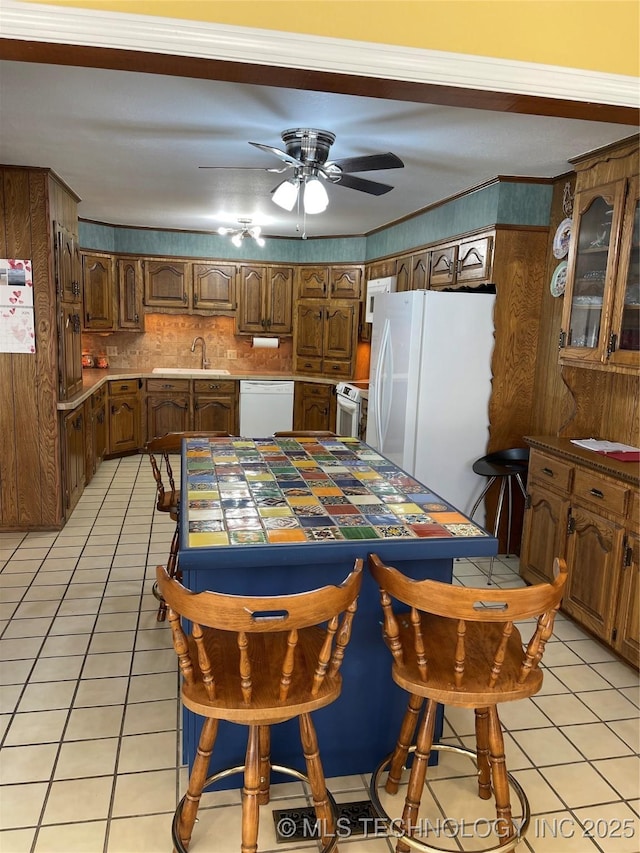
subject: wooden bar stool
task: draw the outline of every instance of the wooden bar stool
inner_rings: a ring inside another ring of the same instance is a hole
[[[385,758],[373,774],[370,793],[374,807],[390,827],[392,822],[382,806],[378,791],[381,775],[389,767],[385,789],[395,795],[410,751],[413,755],[397,853],[414,849],[426,851],[441,851],[417,838],[419,808],[431,750],[446,749],[470,756],[477,765],[479,798],[495,797],[497,846],[483,848],[483,853],[492,850],[510,851],[524,838],[531,814],[525,793],[506,768],[503,738],[496,705],[535,695],[542,685],[542,671],[539,666],[547,642],[552,633],[555,614],[560,603],[567,576],[565,561],[554,559],[555,582],[525,588],[492,590],[458,587],[431,580],[413,581],[372,554],[369,558],[370,570],[379,586],[384,617],[383,637],[393,656],[392,678],[410,697],[394,752]],[[438,702],[475,710],[476,751],[432,744]],[[523,811],[523,823],[516,833],[511,813],[510,784],[516,792]],[[532,635],[525,648],[514,621],[536,618]],[[394,614],[392,598],[411,610]],[[418,726],[425,698],[426,710]],[[398,824],[392,824],[397,836]]]
[[[157,489],[156,510],[170,514],[171,519],[175,521],[175,527],[170,548],[167,564],[167,571],[172,578],[177,572],[177,565],[179,538],[179,514],[180,490],[176,488],[175,480],[170,456],[181,453],[183,438],[197,437],[202,438],[229,437],[229,433],[223,432],[173,432],[153,439],[147,442],[144,447],[144,451],[149,457]],[[166,606],[158,591],[157,584],[154,582],[153,593],[159,602],[157,621],[164,621],[166,614]],[[167,485],[163,482],[162,475],[163,466],[164,468]]]
[[[298,594],[262,597],[236,596],[210,592],[192,593],[171,577],[163,566],[157,566],[158,588],[168,606],[169,620],[183,678],[181,693],[183,705],[205,719],[187,790],[175,813],[172,832],[176,851],[184,853],[189,845],[203,789],[234,772],[243,772],[241,853],[256,853],[260,805],[268,803],[271,768],[309,782],[324,852],[335,851],[337,842],[335,804],[326,787],[311,711],[330,705],[340,696],[342,681],[339,671],[349,639],[362,578],[362,560],[358,559],[351,573],[340,586],[330,586]],[[245,765],[226,769],[207,778],[209,763],[221,719],[249,727]],[[300,734],[307,770],[307,777],[293,769],[270,763],[270,726],[298,717]],[[191,634],[187,638],[181,625],[181,616],[191,622]]]

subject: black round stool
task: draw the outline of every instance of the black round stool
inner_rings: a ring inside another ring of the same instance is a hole
[[[478,459],[472,466],[474,473],[488,478],[486,485],[471,510],[470,517],[473,517],[483,499],[495,481],[500,478],[500,488],[494,526],[493,535],[497,538],[503,509],[505,490],[508,494],[507,557],[510,552],[511,532],[513,501],[512,482],[514,478],[526,500],[525,482],[528,469],[529,453],[529,448],[510,448],[489,454]],[[491,583],[494,559],[492,556],[489,570],[488,583]]]

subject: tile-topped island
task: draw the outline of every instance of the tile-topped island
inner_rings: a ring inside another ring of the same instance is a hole
[[[373,553],[415,577],[451,582],[453,558],[488,557],[497,552],[497,541],[447,502],[356,438],[267,438],[188,439],[183,446],[181,477],[182,500],[179,563],[184,585],[197,592],[208,589],[237,594],[283,594],[341,582],[352,568],[355,559]],[[368,772],[391,750],[405,704],[404,694],[390,679],[391,658],[381,638],[379,593],[370,575],[365,575],[352,636],[343,667],[343,694],[337,703],[314,714],[326,776]],[[244,762],[245,733],[235,726],[224,724],[214,752],[212,770]],[[296,764],[300,759],[297,733],[290,730],[295,721],[275,727],[271,737],[274,762]],[[191,765],[199,734],[199,719],[185,711],[184,740],[185,758]]]

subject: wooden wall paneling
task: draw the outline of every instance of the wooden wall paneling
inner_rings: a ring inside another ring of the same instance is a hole
[[[563,372],[567,386],[572,394],[574,406],[569,420],[558,432],[559,437],[582,438],[593,437],[640,446],[640,386],[637,377],[630,375],[614,374],[601,371],[587,370],[565,366]]]
[[[553,254],[553,241],[558,225],[566,216],[563,207],[564,186],[569,182],[571,198],[575,190],[575,176],[565,176],[554,184],[546,259],[545,281],[542,290],[541,306],[534,387],[531,433],[537,435],[559,435],[561,427],[571,418],[575,406],[570,390],[565,381],[559,361],[558,343],[561,325],[564,297],[553,297],[550,291],[550,284],[553,273],[560,261]]]
[[[15,446],[16,439],[15,416],[13,405],[13,356],[9,353],[0,353],[0,523],[7,525],[15,522],[14,514],[17,504],[15,492],[16,482],[16,469]],[[7,235],[7,215],[5,198],[4,173],[0,182],[0,251],[4,259],[10,256]]]

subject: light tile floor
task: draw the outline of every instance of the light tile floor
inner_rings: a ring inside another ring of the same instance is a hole
[[[0,850],[4,853],[163,853],[171,849],[170,818],[186,786],[186,771],[179,765],[180,715],[176,661],[167,624],[158,624],[151,586],[155,565],[165,562],[173,528],[169,518],[154,512],[154,485],[147,460],[139,456],[105,462],[84,493],[68,524],[58,533],[0,534]],[[545,680],[541,693],[531,699],[501,707],[508,765],[528,794],[533,815],[529,832],[520,849],[541,853],[638,851],[640,847],[640,710],[639,675],[561,614],[545,655]],[[439,767],[431,769],[422,822],[431,842],[451,850],[487,848],[486,831],[493,812],[473,794],[473,766],[459,755],[443,754]],[[206,795],[201,819],[197,825],[190,850],[226,853],[239,851],[239,792],[235,790]],[[473,739],[473,712],[447,709],[444,743],[470,745]],[[369,825],[365,837],[341,835],[340,849],[361,853],[388,853],[394,848]],[[263,810],[259,851],[317,850],[317,842],[277,844],[269,808]],[[340,803],[366,799],[367,776],[330,779],[330,787]],[[309,802],[302,782],[275,786],[271,808],[303,807]],[[471,586],[486,584],[487,560],[455,561],[455,583]],[[497,586],[520,586],[516,559],[502,558],[494,565]],[[402,806],[387,797],[389,814],[399,816]]]

